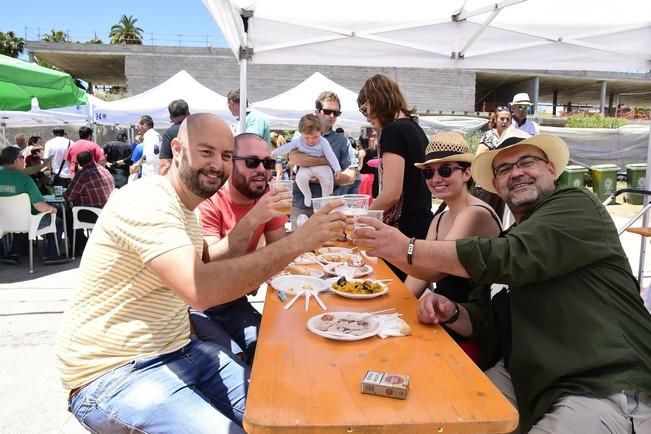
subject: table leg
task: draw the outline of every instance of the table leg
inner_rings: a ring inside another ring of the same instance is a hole
[[[66,210],[66,206],[65,202],[60,202],[56,204],[62,210],[63,230],[65,240],[64,245],[66,258],[70,258],[69,249],[69,243],[67,227]]]

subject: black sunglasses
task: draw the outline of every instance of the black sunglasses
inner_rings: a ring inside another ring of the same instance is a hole
[[[325,109],[321,109],[321,111],[324,115],[328,116],[333,115],[336,117],[338,117],[341,115],[341,111],[337,110]]]
[[[244,161],[246,167],[250,169],[255,169],[262,163],[265,170],[272,170],[275,166],[276,160],[272,158],[267,158],[261,159],[257,157],[245,157],[233,156],[232,159],[235,160],[240,160]]]
[[[443,165],[438,168],[439,177],[440,176],[443,178],[447,178],[451,176],[454,170],[463,170],[464,168],[460,166]],[[427,180],[433,178],[437,171],[437,169],[428,167],[422,170],[423,177]]]

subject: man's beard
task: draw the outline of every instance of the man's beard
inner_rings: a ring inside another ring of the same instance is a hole
[[[218,171],[214,170],[200,169],[196,170],[191,167],[188,160],[186,152],[183,151],[179,168],[179,176],[182,182],[196,195],[203,198],[209,198],[220,189],[229,177],[221,170]],[[220,181],[216,184],[201,183],[200,174],[217,176],[217,178],[211,178]]]
[[[249,199],[256,199],[264,195],[267,190],[268,184],[268,179],[265,172],[264,174],[258,173],[248,179],[234,168],[230,184],[241,194]],[[260,178],[264,178],[265,182],[261,185],[252,186],[252,179],[256,179]]]
[[[548,191],[534,181],[534,183],[529,185],[526,191],[520,191],[514,192],[509,188],[504,199],[507,205],[512,209],[522,208],[527,209],[533,208],[545,199],[548,195],[554,191],[554,186]],[[512,184],[517,184],[519,181],[512,181]]]

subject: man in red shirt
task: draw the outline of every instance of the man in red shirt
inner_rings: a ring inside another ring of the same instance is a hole
[[[74,178],[76,167],[77,157],[80,152],[89,151],[95,162],[104,166],[106,162],[104,153],[101,147],[93,141],[93,131],[90,127],[84,126],[79,129],[79,140],[73,143],[68,149],[66,153],[65,160],[69,162],[71,174]]]
[[[288,220],[287,215],[278,210],[290,205],[292,199],[284,199],[285,195],[269,190],[268,185],[275,165],[265,140],[253,133],[244,133],[235,137],[232,175],[229,181],[216,193],[199,205],[202,222],[204,239],[208,248],[204,262],[240,256],[256,250],[263,236],[266,243],[271,243],[285,236],[285,224]],[[243,352],[245,360],[250,364],[254,355],[261,315],[248,301],[245,296],[231,302],[213,307],[203,312],[191,310],[191,319],[198,339],[214,341],[236,353]]]
[[[103,208],[115,187],[115,183],[113,177],[109,171],[100,165],[96,164],[90,152],[86,151],[82,151],[76,157],[78,169],[68,188],[64,193],[64,198],[73,204],[73,206],[85,206]],[[93,223],[97,220],[96,214],[86,210],[79,211],[79,221]],[[78,251],[83,250],[86,240],[83,230],[79,230],[77,238]]]

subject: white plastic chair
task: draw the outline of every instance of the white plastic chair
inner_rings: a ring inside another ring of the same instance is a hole
[[[82,229],[86,231],[92,231],[96,223],[83,222],[79,220],[79,211],[85,210],[96,214],[98,218],[102,210],[101,208],[84,206],[75,206],[72,208],[73,222],[73,250],[72,259],[74,260],[76,256],[76,234],[78,229]]]
[[[29,273],[33,273],[33,243],[38,237],[53,232],[58,255],[59,251],[58,241],[56,235],[56,216],[52,215],[49,226],[39,229],[39,225],[44,216],[50,213],[42,212],[35,215],[31,215],[31,204],[28,194],[23,193],[18,195],[5,197],[0,197],[0,238],[9,233],[28,233],[29,245]]]

